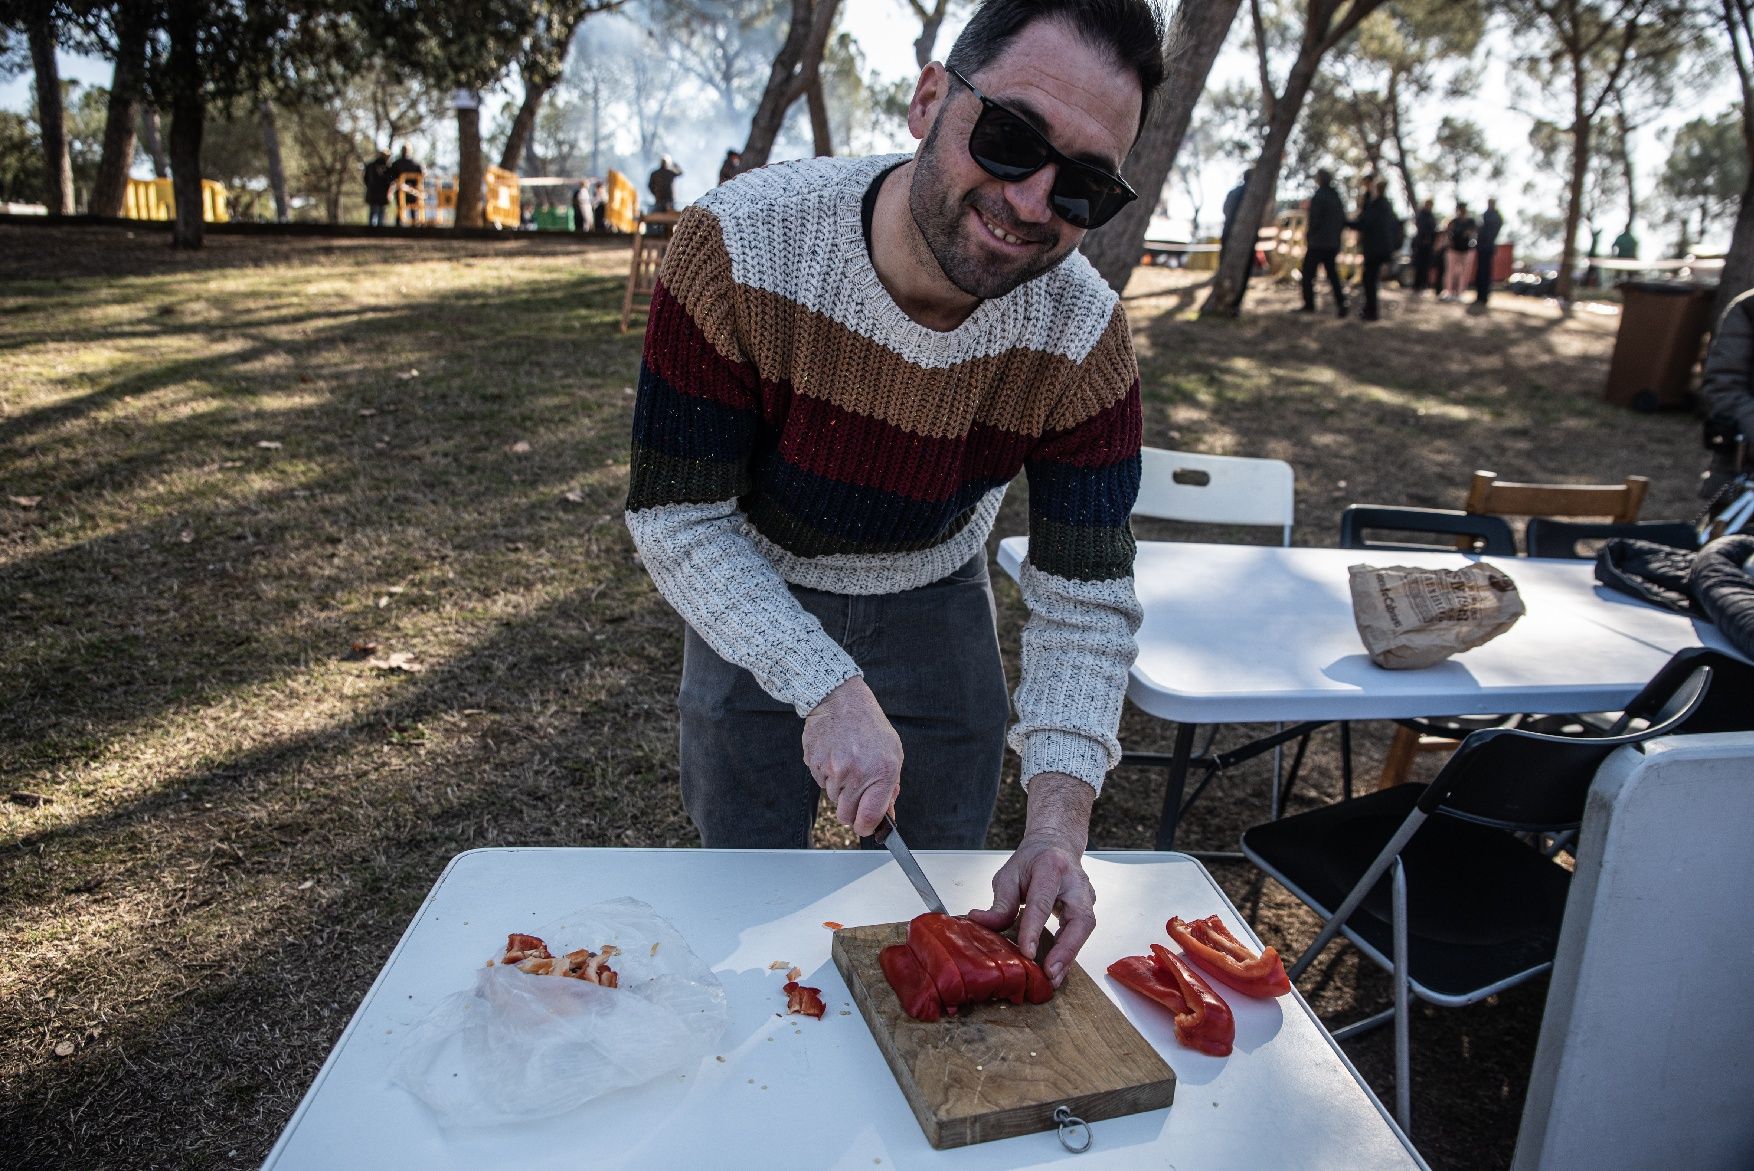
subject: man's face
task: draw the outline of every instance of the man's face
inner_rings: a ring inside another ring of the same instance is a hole
[[[925,242],[948,279],[964,293],[983,299],[999,297],[1056,266],[1085,236],[1053,212],[1048,198],[1059,168],[1052,162],[1020,182],[1006,183],[986,173],[968,154],[968,137],[983,106],[965,87],[953,85],[941,66],[931,65],[922,75],[908,115],[911,131],[925,140],[917,154],[909,193],[909,208]],[[1039,20],[1026,27],[1000,57],[969,79],[989,97],[1034,124],[1061,153],[1117,175],[1135,134],[1142,100],[1136,76],[1057,21]]]

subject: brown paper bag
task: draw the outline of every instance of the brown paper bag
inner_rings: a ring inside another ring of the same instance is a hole
[[[1349,568],[1355,622],[1372,662],[1386,669],[1408,669],[1434,665],[1454,654],[1483,644],[1508,629],[1526,610],[1513,581],[1500,570],[1483,561],[1455,570],[1357,564]]]

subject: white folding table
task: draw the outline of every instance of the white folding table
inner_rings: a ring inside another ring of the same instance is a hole
[[[1048,1132],[936,1152],[929,1146],[830,957],[830,921],[851,925],[907,919],[920,912],[919,899],[897,867],[882,852],[559,849],[489,849],[461,854],[447,867],[361,1004],[264,1164],[275,1171],[400,1167],[478,1169],[514,1162],[521,1167],[949,1167],[968,1168],[1196,1166],[1220,1171],[1281,1165],[1354,1171],[1424,1166],[1298,993],[1261,1002],[1233,995],[1238,1044],[1229,1058],[1210,1058],[1177,1045],[1168,1013],[1111,982],[1105,965],[1163,940],[1166,917],[1219,914],[1243,940],[1260,943],[1202,866],[1181,854],[1091,854],[1086,865],[1099,897],[1099,925],[1078,960],[1174,1068],[1178,1081],[1173,1107],[1094,1123],[1091,1150],[1073,1156]],[[496,956],[511,930],[532,930],[585,905],[624,895],[642,898],[671,922],[727,989],[731,1017],[719,1055],[686,1072],[584,1103],[566,1114],[514,1127],[447,1128],[387,1074],[409,1031],[441,998],[472,984],[485,959]],[[921,863],[954,913],[988,904],[990,878],[1005,856],[995,852],[921,852]],[[776,959],[798,965],[830,1010],[820,1021],[787,1015]]]
[[[1127,695],[1142,711],[1179,724],[1157,847],[1170,849],[1196,725],[1280,721],[1293,726],[1250,747],[1258,751],[1327,722],[1513,712],[1558,713],[1617,710],[1678,650],[1701,643],[1735,654],[1715,628],[1599,586],[1590,561],[1518,558],[1489,559],[1516,582],[1527,612],[1510,630],[1484,645],[1425,669],[1390,671],[1371,664],[1355,627],[1347,567],[1360,563],[1457,568],[1480,557],[1460,554],[1140,541],[1134,577],[1144,616]],[[1015,578],[1027,553],[1026,537],[1003,539],[998,562]],[[1227,764],[1248,757],[1229,753]]]

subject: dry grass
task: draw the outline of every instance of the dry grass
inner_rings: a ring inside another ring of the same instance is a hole
[[[0,361],[0,795],[0,1119],[0,1165],[75,1156],[88,1166],[231,1166],[259,1162],[446,858],[485,844],[693,845],[672,762],[679,623],[650,588],[619,519],[638,338],[616,332],[625,249],[534,240],[449,244],[214,239],[196,259],[171,255],[158,235],[0,227]],[[1340,505],[1355,500],[1455,505],[1473,466],[1536,478],[1654,477],[1649,515],[1686,515],[1697,456],[1691,419],[1629,416],[1598,401],[1614,320],[1510,306],[1483,320],[1427,303],[1373,326],[1289,317],[1287,293],[1265,291],[1255,314],[1235,324],[1192,323],[1190,277],[1144,270],[1129,292],[1146,381],[1148,443],[1288,458],[1299,470],[1300,541],[1327,543]],[[1416,1028],[1416,1139],[1439,1167],[1504,1165],[1533,1043],[1539,988],[1468,1011],[1422,1016]],[[1185,846],[1222,846],[1266,808],[1264,763],[1222,780],[1186,827]],[[1158,787],[1139,776],[1116,778],[1097,810],[1093,847],[1148,845]],[[1284,894],[1232,867],[1219,876],[1268,937],[1295,946],[1314,925]],[[1386,985],[1340,950],[1316,980],[1323,1010],[1376,1007]],[[1338,791],[1332,737],[1318,737],[1299,802]],[[1386,1035],[1351,1047],[1378,1090],[1388,1093]],[[1002,847],[1020,831],[1022,802],[1008,786],[990,843]],[[412,655],[419,672],[375,669],[353,644]],[[1165,745],[1165,729],[1130,713],[1123,736],[1133,745]],[[1007,645],[1014,647],[1021,604],[1000,582]],[[997,531],[1023,531],[1024,499],[1015,491]],[[1360,769],[1376,765],[1382,737],[1362,734]],[[847,839],[823,822],[824,845]]]

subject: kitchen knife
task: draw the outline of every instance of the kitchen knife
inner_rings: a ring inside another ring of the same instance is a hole
[[[873,834],[874,839],[886,847],[921,897],[929,910],[938,913],[947,913],[943,903],[896,828],[892,815],[887,812]]]

